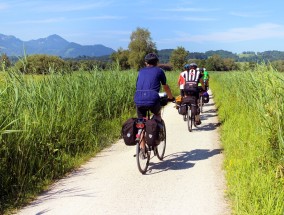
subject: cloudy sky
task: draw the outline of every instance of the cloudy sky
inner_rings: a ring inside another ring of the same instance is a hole
[[[284,51],[284,0],[239,0],[235,1],[227,0],[102,0],[12,0],[4,1],[0,0],[0,34],[12,35],[24,41],[35,39],[44,38],[55,33],[70,42],[88,45],[101,44],[114,49],[122,48],[127,49],[131,33],[139,27],[150,31],[152,40],[156,43],[157,49],[174,49],[178,47],[182,47],[191,52],[202,52],[221,49],[238,53],[245,51],[262,51],[275,50]]]

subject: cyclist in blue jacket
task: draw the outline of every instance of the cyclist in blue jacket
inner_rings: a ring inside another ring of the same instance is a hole
[[[161,68],[157,67],[158,61],[159,61],[158,56],[154,53],[150,53],[145,56],[144,60],[145,60],[146,67],[139,70],[139,72],[136,83],[136,91],[134,97],[134,101],[136,105],[137,114],[138,118],[145,118],[148,110],[149,110],[153,113],[155,118],[159,121],[161,121],[161,109],[159,93],[162,84],[164,90],[167,94],[169,100],[174,101],[174,98],[171,92],[171,90],[167,83],[166,77],[164,72]],[[146,143],[142,143],[142,145]]]
[[[169,100],[173,100],[174,98],[171,92],[171,90],[167,83],[166,77],[164,72],[161,68],[157,67],[158,62],[159,60],[157,55],[153,53],[150,53],[145,56],[145,61],[146,67],[140,69],[137,79],[136,86],[136,90],[134,98],[134,101],[136,105],[138,118],[146,117],[146,113],[148,109],[152,112],[159,121],[161,121],[161,110],[159,93],[161,85],[163,86],[163,90],[167,93]]]

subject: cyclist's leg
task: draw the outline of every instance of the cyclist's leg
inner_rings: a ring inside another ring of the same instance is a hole
[[[195,116],[195,121],[197,125],[200,125],[201,123],[200,114],[200,110],[198,106],[198,102],[200,98],[199,93],[196,93],[195,96],[196,99],[194,100],[196,101],[194,106],[193,107],[193,113]]]
[[[159,121],[160,123],[162,119],[161,116],[161,107],[160,103],[158,103],[156,104],[150,108],[150,110],[154,115],[153,117]]]
[[[180,94],[183,98],[185,96],[184,89],[180,89]]]
[[[137,117],[140,119],[142,119],[146,118],[147,111],[147,107],[137,107],[136,109],[137,113]],[[145,144],[144,133],[143,131],[141,135],[141,140],[140,147],[144,149],[145,148]]]

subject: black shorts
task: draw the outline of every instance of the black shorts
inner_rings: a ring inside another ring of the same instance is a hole
[[[159,101],[158,103],[153,106],[141,106],[136,108],[137,112],[137,116],[138,118],[142,118],[146,117],[147,111],[149,110],[155,115],[159,115],[161,110],[161,106]]]

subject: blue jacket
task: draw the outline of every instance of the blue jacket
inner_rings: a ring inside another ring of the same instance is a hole
[[[152,106],[159,102],[159,93],[161,85],[165,85],[166,83],[166,77],[164,71],[158,67],[147,67],[140,69],[137,79],[136,86],[136,90],[134,98],[134,101],[137,107],[146,106]]]

